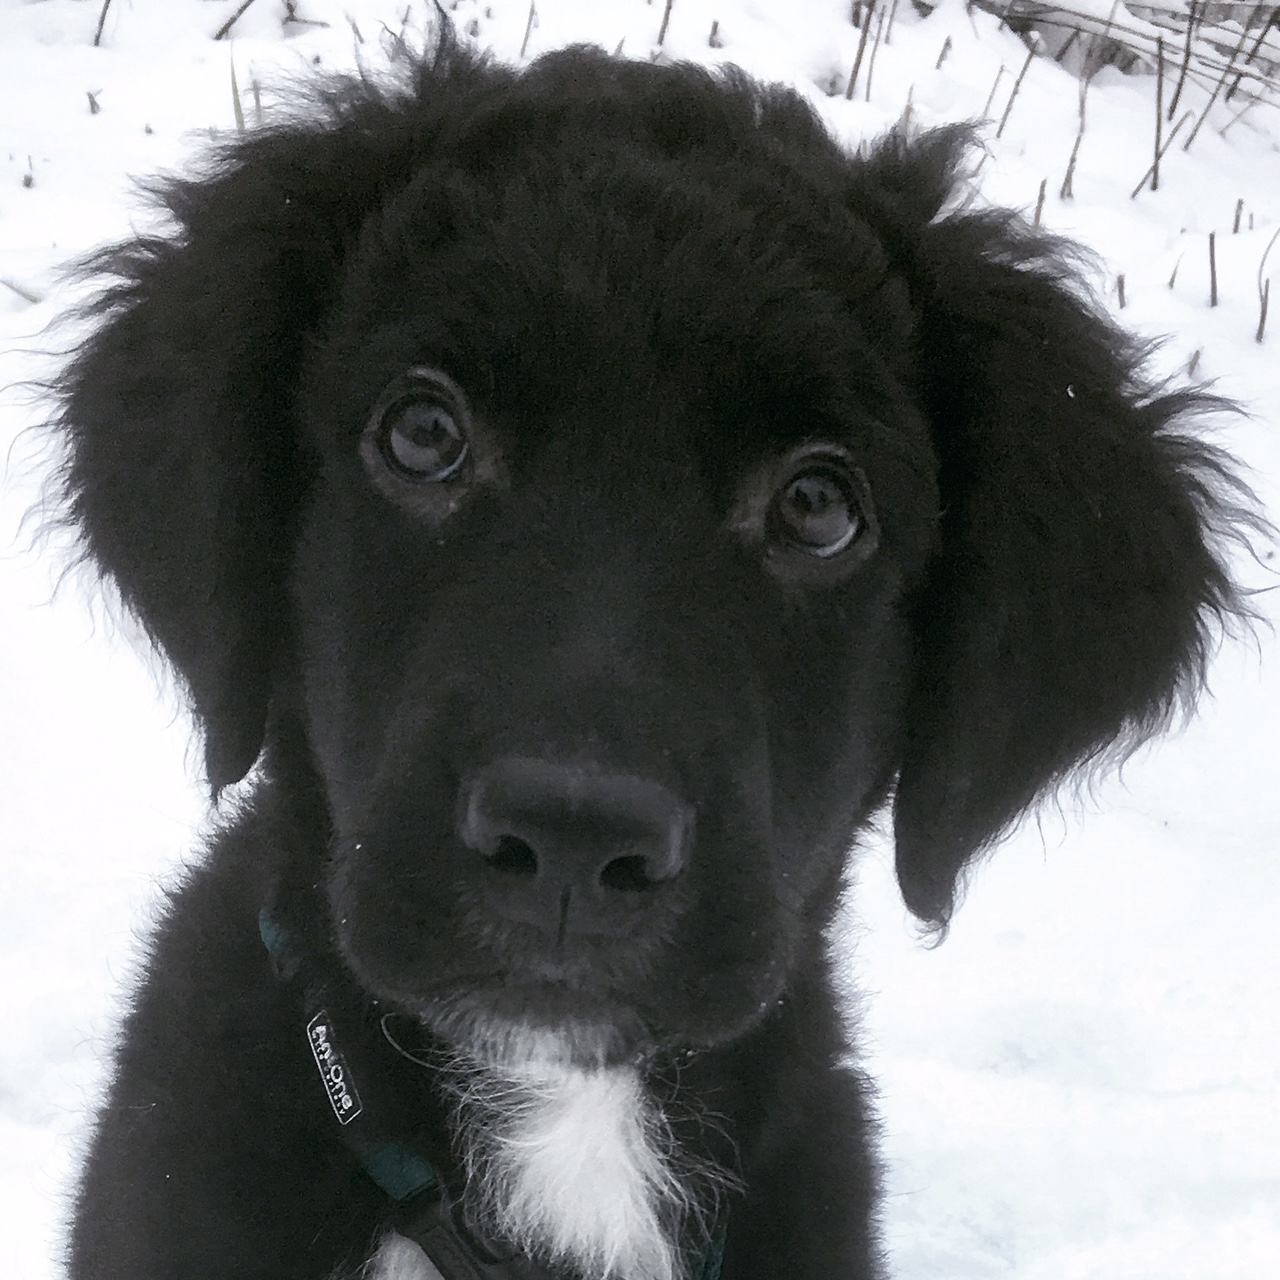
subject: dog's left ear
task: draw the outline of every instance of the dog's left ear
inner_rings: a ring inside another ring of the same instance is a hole
[[[940,466],[940,551],[913,609],[919,660],[894,811],[898,880],[911,911],[936,926],[946,926],[963,867],[1074,766],[1143,741],[1199,690],[1214,625],[1238,610],[1237,595],[1213,544],[1240,510],[1230,504],[1243,493],[1224,456],[1189,433],[1196,414],[1222,405],[1195,391],[1166,393],[1141,377],[1142,351],[1092,308],[1078,274],[1078,250],[1033,232],[1009,213],[939,213],[967,147],[963,130],[928,134],[912,145],[894,136],[856,166],[855,208],[878,229],[911,290],[917,319],[920,387]]]
[[[244,776],[260,752],[286,617],[284,584],[309,463],[295,438],[294,402],[303,354],[339,289],[345,255],[368,218],[430,161],[443,124],[512,78],[458,48],[448,31],[402,86],[384,88],[363,80],[333,80],[292,117],[230,145],[210,177],[159,184],[154,191],[171,224],[166,231],[103,251],[85,263],[85,276],[108,287],[85,311],[95,327],[61,377],[59,426],[67,446],[64,493],[86,555],[109,578],[183,680],[204,739],[207,776],[214,792]]]
[[[284,604],[281,588],[302,476],[293,436],[291,404],[302,344],[333,285],[342,234],[340,213],[314,197],[331,163],[320,140],[269,138],[241,147],[219,175],[203,181],[172,183],[157,191],[178,224],[176,230],[104,251],[85,264],[86,276],[113,282],[87,311],[95,327],[63,375],[61,426],[68,448],[64,482],[70,511],[88,555],[111,581],[183,681],[204,740],[206,772],[215,792],[248,772],[261,746]],[[314,179],[296,167],[309,158],[318,165]]]

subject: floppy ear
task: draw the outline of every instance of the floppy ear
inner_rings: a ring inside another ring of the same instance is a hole
[[[152,191],[172,216],[173,231],[106,250],[85,263],[85,271],[111,283],[85,313],[97,326],[62,376],[60,425],[68,446],[64,477],[68,508],[88,555],[109,578],[184,680],[204,736],[207,776],[215,791],[245,775],[260,750],[285,613],[282,585],[307,472],[294,437],[293,399],[300,356],[337,290],[345,250],[372,209],[403,184],[431,146],[435,123],[470,83],[495,78],[446,41],[405,94],[384,96],[364,82],[333,82],[309,108],[309,118],[249,138],[225,152],[213,177],[158,186]]]
[[[1233,587],[1213,548],[1215,528],[1242,514],[1222,500],[1242,493],[1223,456],[1188,432],[1197,414],[1222,404],[1195,392],[1165,393],[1142,379],[1142,351],[1091,308],[1077,274],[1071,246],[1034,234],[1010,214],[962,213],[935,217],[966,145],[965,134],[954,129],[908,145],[895,136],[864,163],[866,217],[878,223],[912,290],[919,326],[920,380],[940,466],[940,554],[913,609],[920,658],[894,812],[899,882],[909,907],[924,920],[944,927],[953,909],[957,878],[968,861],[1069,770],[1111,749],[1128,749],[1159,728],[1202,682],[1212,624],[1239,608]]]

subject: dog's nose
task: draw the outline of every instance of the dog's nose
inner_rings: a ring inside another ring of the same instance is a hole
[[[463,842],[482,856],[492,870],[506,878],[502,900],[504,914],[564,933],[571,901],[579,903],[568,926],[598,924],[600,904],[674,880],[686,866],[693,829],[693,808],[660,783],[637,776],[536,759],[513,757],[491,762],[463,784],[460,809],[460,832]]]

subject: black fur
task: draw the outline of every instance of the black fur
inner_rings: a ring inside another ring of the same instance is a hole
[[[996,213],[943,212],[969,139],[955,128],[845,156],[793,93],[695,69],[621,62],[581,49],[550,55],[519,74],[445,46],[398,87],[335,83],[295,121],[237,142],[209,176],[162,187],[174,230],[101,253],[98,326],[65,375],[66,494],[86,549],[182,676],[200,725],[215,793],[255,771],[161,922],[81,1187],[70,1252],[72,1280],[319,1280],[357,1268],[394,1210],[338,1132],[309,1056],[298,983],[280,979],[258,933],[264,906],[320,970],[387,1125],[451,1169],[445,1109],[430,1070],[393,1054],[378,1034],[383,1014],[438,1041],[468,1043],[494,1019],[574,1031],[582,1062],[639,1060],[688,1150],[732,1165],[744,1189],[732,1199],[723,1280],[878,1276],[867,1108],[833,996],[824,941],[850,845],[874,813],[891,804],[902,890],[921,920],[945,927],[963,868],[1072,768],[1148,736],[1200,685],[1211,628],[1238,605],[1212,542],[1233,483],[1223,459],[1190,432],[1208,399],[1144,382],[1140,354],[1083,297],[1069,248]],[[458,477],[423,484],[399,476],[365,426],[388,385],[417,367],[444,372],[469,402],[469,455]],[[810,543],[857,520],[857,537],[828,557],[794,544],[797,520]]]

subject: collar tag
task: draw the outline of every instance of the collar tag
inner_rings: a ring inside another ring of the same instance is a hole
[[[363,1107],[345,1059],[337,1045],[335,1029],[326,1010],[320,1009],[307,1024],[308,1042],[330,1104],[339,1123],[345,1126],[361,1114]]]

